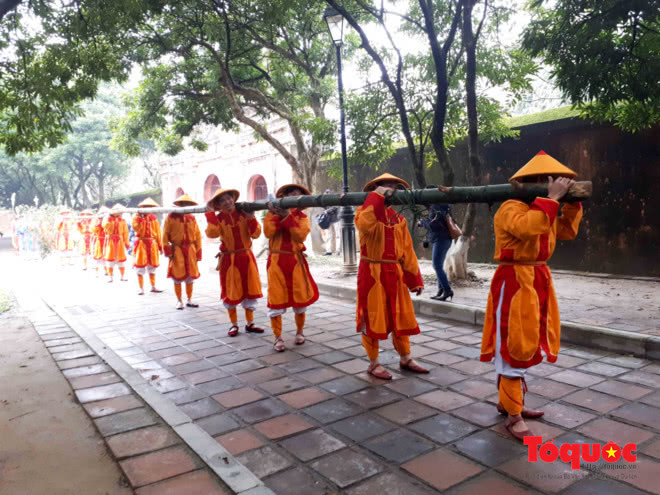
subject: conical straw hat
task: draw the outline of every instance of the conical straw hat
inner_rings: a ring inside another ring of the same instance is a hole
[[[207,203],[207,205],[212,206],[216,200],[217,199],[221,196],[226,193],[230,193],[234,198],[234,201],[236,201],[240,195],[239,191],[235,189],[218,189]]]
[[[311,195],[310,189],[300,184],[292,183],[290,184],[286,184],[282,186],[277,190],[276,195],[277,198],[282,198],[286,192],[287,192],[291,189],[297,188],[301,190],[304,195]]]
[[[173,204],[177,206],[196,206],[198,203],[193,200],[189,195],[185,194],[183,194],[174,201]]]
[[[149,197],[140,202],[137,206],[138,208],[159,207],[159,205],[150,197]]]
[[[364,186],[363,191],[367,192],[372,191],[377,187],[380,182],[389,181],[393,181],[397,182],[401,185],[406,189],[410,189],[410,185],[404,180],[393,175],[389,173],[385,173],[380,176],[370,181]]]
[[[509,181],[516,180],[527,177],[542,175],[549,175],[566,177],[571,178],[575,178],[578,174],[567,167],[543,151],[540,151],[510,178]]]

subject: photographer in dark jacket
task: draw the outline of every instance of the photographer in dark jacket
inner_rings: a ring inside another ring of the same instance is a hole
[[[437,203],[430,206],[428,216],[420,221],[420,226],[427,229],[427,237],[428,243],[432,244],[432,263],[437,276],[438,286],[438,292],[431,299],[443,301],[452,298],[454,293],[450,286],[447,276],[444,270],[444,262],[452,241],[446,221],[446,217],[451,215],[451,209],[449,204],[445,203]],[[428,185],[427,189],[437,189],[436,185]]]

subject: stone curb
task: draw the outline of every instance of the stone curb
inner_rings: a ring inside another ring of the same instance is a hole
[[[561,338],[563,342],[580,345],[610,351],[629,354],[643,358],[660,360],[660,337],[640,334],[596,326],[565,321],[561,326],[562,334]],[[427,317],[444,318],[459,322],[478,326],[484,323],[485,309],[465,305],[418,299],[413,297],[413,305],[416,313]],[[355,300],[356,296],[356,289],[324,282],[316,282],[320,293],[329,296]]]
[[[192,451],[199,456],[218,477],[237,495],[276,495],[258,477],[237,460],[221,445],[199,426],[193,423],[192,419],[154,388],[134,369],[105,344],[90,330],[65,312],[57,305],[52,303],[42,296],[45,303],[100,357],[110,366],[135,393],[163,419]]]

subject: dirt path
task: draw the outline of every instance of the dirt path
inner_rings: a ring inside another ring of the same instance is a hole
[[[73,400],[71,389],[28,320],[22,317],[16,308],[0,315],[0,404],[0,494],[5,495],[129,495],[134,492],[126,486],[118,466],[107,450],[105,444],[80,405]]]

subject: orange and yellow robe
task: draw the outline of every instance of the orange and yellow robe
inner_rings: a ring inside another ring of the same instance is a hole
[[[127,259],[126,252],[129,246],[129,235],[127,223],[121,217],[113,216],[109,216],[103,226],[106,235],[104,253],[104,258],[106,262],[124,263]]]
[[[269,240],[269,255],[267,265],[268,287],[268,308],[274,309],[295,308],[305,308],[318,300],[319,294],[317,286],[313,279],[304,255],[305,247],[303,243],[310,231],[310,223],[308,217],[300,210],[292,209],[288,215],[284,218],[269,212],[264,219],[264,234]]]
[[[92,253],[92,218],[84,218],[77,223],[77,227],[80,234],[81,235],[79,249],[80,247],[80,253],[84,258]]]
[[[564,240],[575,238],[583,213],[581,204],[564,204],[559,217],[559,202],[546,198],[537,198],[530,204],[517,200],[510,200],[503,203],[495,215],[494,224],[496,245],[494,259],[500,263],[491,283],[483,330],[481,354],[481,361],[489,361],[495,357],[497,333],[500,335],[500,355],[512,368],[527,368],[542,362],[542,349],[549,362],[556,362],[560,344],[560,318],[551,275],[546,262],[553,254],[557,239]]]
[[[103,227],[103,220],[101,216],[93,220],[93,225],[92,229],[93,235],[92,239],[93,249],[92,253],[95,260],[99,261],[103,261],[104,254],[105,240],[105,231]]]
[[[423,287],[423,281],[406,220],[393,209],[385,205],[385,197],[377,192],[371,192],[362,206],[357,209],[355,222],[360,235],[360,248],[361,256],[358,274],[357,301],[357,331],[376,339],[387,339],[389,331],[394,331],[397,337],[420,334],[409,291]]]
[[[74,246],[72,235],[72,223],[70,219],[62,219],[59,224],[57,228],[58,231],[56,241],[56,248],[58,251],[65,252],[72,251]]]
[[[257,264],[251,249],[252,241],[261,235],[261,226],[255,218],[250,218],[244,213],[234,209],[230,213],[220,212],[206,212],[208,224],[205,231],[208,238],[221,238],[220,250],[217,256],[219,260],[217,269],[220,273],[221,293],[221,299],[226,305],[234,306],[240,303],[245,299],[255,299],[263,297]]]
[[[135,233],[135,240],[133,254],[135,268],[155,267],[159,267],[159,254],[163,249],[162,245],[160,224],[156,215],[150,214],[143,216],[137,214],[133,217],[132,226]]]
[[[194,216],[189,214],[178,214],[172,213],[167,216],[163,227],[162,240],[165,255],[170,258],[168,266],[168,278],[172,278],[176,282],[187,281],[201,277],[197,264],[202,258],[202,248],[200,231]]]

